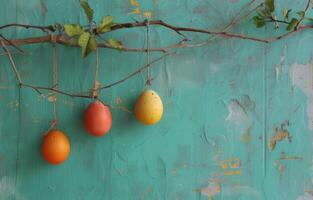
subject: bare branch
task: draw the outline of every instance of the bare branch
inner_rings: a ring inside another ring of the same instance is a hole
[[[11,23],[13,24],[8,24],[1,26],[0,25],[0,29],[3,29],[11,27],[19,27],[27,29],[36,29],[44,31],[54,32],[55,30],[54,26],[50,25],[51,26],[43,26],[29,25],[25,24]]]
[[[151,64],[153,64],[161,60],[170,55],[172,55],[176,53],[177,52],[173,52],[165,54],[160,57],[141,67],[135,71],[126,76],[120,80],[105,86],[103,86],[97,89],[97,90],[101,90],[109,88],[124,82],[129,79],[141,72],[145,69],[154,66]]]
[[[34,90],[39,94],[42,95],[43,93],[41,92],[42,90],[49,91],[61,94],[67,96],[72,97],[87,98],[92,99],[95,97],[92,95],[90,95],[90,91],[86,92],[76,93],[71,93],[63,91],[64,90],[57,89],[54,87],[49,87],[37,86],[29,84],[21,83],[21,87],[25,87],[30,88]],[[151,64],[153,64],[161,60],[170,55],[176,54],[173,52],[162,55],[161,57],[160,57],[141,67],[132,73],[128,75],[120,80],[108,85],[98,88],[97,89],[97,90],[101,90],[109,88],[117,85],[131,78],[139,73],[143,70],[145,69],[154,66]]]
[[[10,51],[7,47],[5,43],[2,41],[0,41],[3,48],[5,52],[6,52],[10,62],[13,70],[15,74],[17,80],[20,86],[22,84],[22,80],[16,66]]]

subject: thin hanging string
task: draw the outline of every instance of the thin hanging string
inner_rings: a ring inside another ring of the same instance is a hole
[[[52,55],[53,73],[53,88],[56,89],[58,85],[58,65],[57,58],[56,43],[56,37],[55,35],[51,35],[52,45]],[[56,125],[57,121],[57,93],[55,92],[53,92],[54,99],[53,100],[53,115],[54,119],[51,126],[54,127]]]
[[[93,86],[92,93],[92,97],[94,98],[98,98],[98,89],[100,85],[99,80],[99,51],[97,47],[96,52],[96,59],[95,74]]]
[[[97,47],[96,54],[96,64],[95,75],[95,79],[93,85],[93,97],[96,98],[98,97],[98,89],[100,85],[99,82],[99,51]]]
[[[150,87],[152,83],[151,73],[150,64],[150,58],[151,54],[150,47],[150,26],[149,28],[150,24],[149,19],[147,19],[146,24],[146,36],[147,52],[146,50],[147,62],[148,66],[149,66],[146,71],[146,86]]]

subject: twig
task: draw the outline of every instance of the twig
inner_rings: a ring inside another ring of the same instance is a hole
[[[160,20],[154,20],[149,22],[150,25],[157,25],[165,27],[181,34],[181,32],[190,32],[207,34],[211,35],[222,36],[226,38],[235,38],[249,40],[257,42],[261,42],[266,43],[277,41],[272,38],[260,38],[252,36],[241,34],[230,33],[226,31],[215,31],[204,29],[185,27],[179,27],[171,25]],[[44,37],[28,38],[21,39],[15,40],[10,40],[10,42],[17,46],[20,45],[30,44],[43,43],[50,43],[51,41],[50,36],[42,36]],[[111,31],[127,28],[141,27],[146,26],[146,22],[145,21],[141,22],[136,22],[130,23],[116,24],[112,26]],[[120,48],[115,48],[110,45],[106,43],[101,43],[97,45],[100,47],[114,49],[124,51],[142,51],[146,52],[148,49],[132,48],[128,48],[124,47]],[[77,46],[77,41],[71,43],[67,39],[65,35],[59,35],[56,42],[60,44],[66,45]],[[151,49],[151,51],[157,51],[166,52],[165,48],[157,48],[155,49]],[[308,29],[308,25],[306,28],[299,26],[299,30],[304,30]],[[280,39],[286,37],[282,35],[277,37],[275,37]],[[23,25],[30,28],[30,25]],[[10,43],[6,42],[7,45],[10,45]],[[230,23],[234,25],[234,22]],[[189,46],[185,46],[186,48]]]
[[[124,82],[125,81],[131,78],[137,74],[141,72],[145,69],[154,66],[151,64],[153,64],[161,60],[170,55],[172,55],[176,53],[177,52],[170,52],[172,53],[167,53],[145,65],[141,67],[135,71],[126,76],[120,80],[105,86],[103,86],[97,89],[97,90],[101,90],[109,88]]]
[[[17,46],[13,44],[10,40],[6,39],[2,34],[0,34],[0,38],[1,38],[7,42],[7,43],[11,45],[21,53],[24,54],[25,52]]]
[[[26,45],[44,43],[51,43],[51,37],[49,36],[44,36],[40,37],[36,37],[20,39],[9,40],[9,42],[7,41],[2,40],[7,45],[12,45],[12,44],[16,46]],[[98,43],[97,46],[101,48],[105,48],[112,49],[120,51],[133,52],[147,52],[147,49],[141,48],[132,48],[126,47],[124,46],[120,48],[116,48],[112,46],[107,43]],[[77,43],[77,41],[70,43],[68,40],[67,42],[64,36],[57,36],[56,41],[58,44],[65,45],[69,45],[73,47],[79,47]],[[167,50],[163,48],[151,48],[150,51],[153,52],[164,52],[164,54]]]
[[[115,86],[124,82],[139,73],[143,70],[152,66],[152,64],[174,53],[166,53],[171,49],[180,48],[188,48],[197,47],[205,45],[210,41],[218,37],[243,39],[258,42],[267,43],[271,43],[302,31],[308,30],[313,28],[313,25],[303,25],[299,22],[296,29],[275,37],[263,38],[242,34],[228,32],[228,30],[241,20],[244,19],[254,12],[260,7],[264,5],[262,2],[252,9],[249,8],[258,0],[252,0],[241,9],[239,11],[225,28],[221,31],[216,31],[198,28],[174,26],[161,20],[157,20],[126,23],[113,24],[110,31],[116,31],[120,29],[124,29],[140,27],[146,27],[148,22],[150,26],[161,26],[171,30],[184,37],[184,39],[175,44],[166,47],[154,48],[132,48],[124,46],[120,48],[113,47],[113,46],[106,42],[102,42],[97,44],[99,48],[107,48],[121,51],[138,52],[162,52],[166,54],[154,60],[139,68],[135,71],[121,79],[108,85],[97,88],[97,91]],[[0,42],[5,53],[8,57],[19,85],[20,86],[31,88],[41,95],[43,90],[50,91],[72,97],[93,98],[90,92],[75,93],[71,93],[58,89],[54,86],[50,87],[37,86],[23,83],[21,77],[15,64],[11,53],[7,46],[11,45],[21,52],[22,50],[17,46],[32,44],[55,42],[62,45],[69,45],[73,47],[78,47],[77,39],[69,38],[64,34],[56,35],[53,42],[50,35],[47,36],[9,40],[0,34]],[[0,30],[12,27],[19,27],[27,29],[35,29],[50,33],[55,32],[59,29],[54,25],[46,26],[40,26],[14,23],[0,26]],[[183,32],[201,33],[215,36],[204,42],[197,44],[187,44],[187,40],[183,34]],[[288,22],[271,17],[267,22],[281,23],[288,24]],[[308,0],[304,12],[307,12],[312,0]],[[90,26],[93,32],[97,34],[97,28],[94,26]]]
[[[24,24],[14,23],[10,23],[12,24],[8,24],[1,26],[0,25],[0,29],[3,29],[11,27],[19,27],[27,29],[38,29],[43,31],[47,31],[54,32],[55,30],[54,26],[50,25],[51,26],[40,26],[32,25]]]
[[[57,89],[54,87],[49,87],[37,86],[29,84],[21,83],[21,86],[24,87],[30,88],[34,90],[39,94],[41,95],[44,94],[40,91],[43,90],[49,91],[53,92],[65,95],[65,96],[74,97],[87,98],[91,99],[94,98],[91,94],[90,96],[90,91],[86,92],[78,93],[71,93],[63,91],[64,90]],[[176,53],[174,52],[170,52],[172,53],[167,53],[158,58],[143,66],[138,69],[134,72],[125,77],[120,80],[108,85],[98,88],[97,89],[98,91],[101,90],[109,88],[124,82],[125,81],[129,79],[139,73],[143,70],[145,69],[153,66],[152,64],[156,63],[157,62],[170,55],[172,55]],[[83,95],[86,94],[88,95]]]
[[[16,66],[12,56],[9,49],[7,48],[6,44],[2,41],[0,41],[3,48],[5,52],[6,52],[10,62],[13,70],[14,72],[19,85],[21,85],[23,83],[19,73]]]
[[[32,89],[36,91],[40,94],[42,94],[40,90],[46,90],[54,92],[65,95],[66,96],[73,97],[90,98],[91,98],[90,95],[76,94],[69,93],[52,87],[48,87],[38,86],[22,83],[21,86],[23,87],[27,87]]]
[[[238,22],[240,18],[239,18],[242,13],[246,10],[250,8],[252,4],[253,4],[257,1],[255,0],[251,0],[251,1],[247,3],[244,7],[243,6],[231,21],[224,29],[224,31],[226,31],[232,26]],[[262,3],[255,8],[257,8],[261,5],[263,5],[263,3]]]

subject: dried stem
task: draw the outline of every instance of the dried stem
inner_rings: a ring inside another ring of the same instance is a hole
[[[235,25],[240,21],[248,17],[263,5],[265,3],[261,3],[251,9],[252,5],[258,0],[251,0],[237,13],[226,27],[221,31],[216,31],[205,29],[189,27],[182,27],[169,24],[161,20],[157,20],[126,23],[121,23],[115,24],[111,27],[111,31],[116,31],[121,29],[125,29],[141,27],[146,27],[148,22],[150,26],[160,26],[172,30],[184,38],[177,43],[166,47],[152,48],[149,47],[145,48],[132,48],[128,47],[116,48],[106,42],[102,42],[97,44],[99,48],[107,48],[121,51],[136,52],[162,52],[166,54],[154,60],[139,68],[135,71],[121,79],[108,85],[97,88],[96,91],[98,91],[112,87],[122,83],[148,68],[152,67],[152,64],[174,53],[166,53],[171,49],[182,48],[190,48],[202,46],[208,44],[208,42],[218,37],[231,38],[235,38],[264,43],[269,43],[277,41],[297,33],[313,28],[313,25],[303,25],[301,18],[297,27],[293,30],[275,37],[263,38],[248,35],[229,32],[229,29]],[[18,27],[28,29],[33,29],[40,30],[50,34],[45,36],[17,39],[6,39],[0,32],[0,42],[6,56],[8,56],[10,62],[19,86],[31,88],[41,95],[43,94],[42,91],[50,91],[72,97],[89,98],[93,98],[93,95],[90,95],[90,91],[79,93],[70,93],[59,89],[54,86],[50,87],[37,86],[23,83],[8,46],[14,46],[19,52],[23,52],[18,46],[43,43],[57,43],[63,45],[68,45],[74,47],[78,47],[77,39],[73,38],[69,38],[64,34],[56,35],[52,41],[51,33],[55,35],[59,29],[57,25],[41,26],[22,24],[14,23],[0,26],[0,30],[12,27]],[[207,41],[197,44],[187,44],[188,40],[183,34],[183,32],[187,32],[207,34],[213,36]],[[269,17],[267,22],[278,24],[278,23],[287,24],[289,23],[286,21],[280,20],[273,17]],[[101,39],[96,27],[86,27],[92,29],[93,32]],[[304,12],[308,11],[311,1],[312,0],[308,0]]]
[[[34,90],[39,94],[42,95],[43,93],[41,92],[42,90],[49,91],[65,95],[66,96],[72,97],[87,98],[91,99],[95,97],[91,95],[90,96],[90,91],[83,92],[79,93],[71,93],[63,91],[64,90],[57,89],[54,87],[48,87],[38,86],[22,83],[21,86],[30,88]],[[153,66],[153,64],[163,59],[168,56],[175,54],[174,52],[170,52],[172,53],[167,53],[145,65],[139,68],[135,71],[123,78],[118,81],[115,82],[108,85],[97,88],[98,91],[105,89],[110,88],[124,82],[129,79],[141,72],[145,69]]]
[[[124,82],[129,79],[136,75],[144,70],[153,66],[152,64],[153,64],[163,59],[168,56],[175,54],[175,52],[170,52],[172,53],[167,53],[156,59],[137,69],[137,70],[126,76],[120,80],[105,86],[103,86],[97,89],[100,90],[101,90],[113,87],[114,86]]]
[[[2,41],[0,41],[3,49],[6,53],[8,57],[11,64],[13,70],[15,74],[17,80],[20,86],[22,84],[22,80],[19,73],[14,61],[10,51],[7,47],[5,43]]]
[[[171,25],[161,20],[155,20],[149,21],[149,26],[162,26],[169,29],[174,31],[179,34],[183,36],[182,32],[190,32],[206,34],[225,37],[226,38],[235,38],[249,40],[257,42],[270,43],[279,40],[283,38],[299,31],[294,30],[279,36],[271,38],[260,38],[253,36],[233,33],[227,32],[228,29],[239,21],[247,17],[257,9],[263,5],[263,3],[260,4],[246,14],[242,16],[241,15],[244,11],[248,9],[256,1],[253,0],[240,10],[230,23],[223,31],[216,31],[205,29],[186,27],[182,27]],[[42,43],[50,43],[51,41],[50,36],[43,36],[41,37],[27,38],[4,41],[6,45],[13,45],[17,46],[22,45]],[[140,27],[145,27],[148,21],[141,21],[143,22],[122,23],[113,25],[111,28],[111,31],[115,31],[120,29],[124,29]],[[54,26],[38,26],[19,24],[8,24],[10,25],[0,26],[0,30],[5,28],[14,26],[19,27],[39,29],[45,31],[55,31]],[[123,51],[143,52],[147,52],[148,50],[144,48],[131,48],[127,47],[119,48],[115,48],[107,43],[99,43],[97,47],[104,48],[108,48]],[[58,35],[56,42],[63,45],[70,45],[75,47],[79,45],[77,45],[77,40],[69,41],[66,35]],[[151,48],[150,51],[167,52],[169,47],[165,48]],[[275,19],[270,17],[268,22],[283,23],[289,23],[284,21]],[[313,27],[311,26],[301,26],[301,25],[297,28],[302,31]],[[171,48],[175,48],[179,47],[188,48],[188,45],[183,46],[177,45],[171,45]],[[310,1],[308,1],[305,11],[309,8]],[[92,29],[95,33],[97,32],[96,28]]]

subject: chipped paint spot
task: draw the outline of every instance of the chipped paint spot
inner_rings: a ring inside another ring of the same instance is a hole
[[[243,107],[238,100],[235,99],[230,102],[227,107],[229,111],[229,115],[227,116],[226,121],[229,121],[235,124],[236,125],[242,125],[240,124],[245,123],[250,120],[249,119],[247,115],[246,111]]]
[[[151,11],[147,11],[143,13],[143,16],[146,18],[152,18],[153,15]]]
[[[16,99],[16,101],[12,101],[8,103],[7,102],[7,107],[10,107],[8,108],[15,110],[13,111],[17,111],[18,106],[19,108],[19,103]]]
[[[119,103],[120,105],[123,101],[121,97],[116,97],[115,100],[115,104],[119,105]]]
[[[271,151],[275,149],[277,142],[281,141],[287,138],[289,141],[290,142],[291,142],[291,138],[290,134],[286,129],[287,126],[289,126],[289,121],[284,121],[286,122],[282,123],[280,128],[276,127],[274,127],[274,135],[270,138],[269,147],[269,148]]]
[[[284,64],[286,59],[286,56],[282,56],[280,59],[279,63],[275,68],[276,81],[279,81],[280,77],[281,72],[282,74]]]
[[[283,152],[281,152],[279,160],[303,160],[303,157],[297,156],[291,156],[287,155]]]
[[[279,172],[279,174],[281,177],[286,168],[286,165],[285,164],[281,164],[277,159],[275,162],[275,165]]]
[[[0,180],[0,199],[10,199],[21,200],[25,200],[25,199],[16,189],[14,182],[14,180],[8,177],[2,177]]]
[[[131,12],[130,13],[130,14],[134,14],[139,15],[144,18],[151,18],[153,17],[153,13],[150,11],[143,11],[142,13],[141,8],[139,1],[137,0],[130,0],[130,5],[134,7],[133,11]]]
[[[221,168],[225,170],[226,168],[227,170],[227,163],[223,162],[221,165]]]
[[[237,174],[235,175],[241,175],[241,169],[240,171],[241,164],[241,160],[238,158],[232,158],[224,161],[222,161],[221,166],[220,164],[222,170],[224,171],[224,175],[229,176]],[[229,167],[231,170],[226,171]]]
[[[245,142],[250,142],[252,138],[251,135],[251,127],[249,127],[246,131],[246,132],[241,135],[241,140]]]
[[[135,7],[134,10],[129,14],[140,14],[141,12],[140,8],[140,4],[139,4],[138,0],[130,0],[130,4]]]
[[[239,99],[234,99],[229,102],[227,106],[229,113],[225,120],[229,123],[231,129],[242,134],[244,134],[248,132],[251,132],[251,130],[253,126],[253,122],[251,114],[255,107],[255,105],[254,101],[252,101],[248,95],[244,95]]]
[[[48,96],[48,101],[51,102],[56,102],[57,100],[57,95],[53,94]]]
[[[313,200],[313,195],[307,192],[306,191],[303,195],[299,196],[298,196],[296,200]]]
[[[307,107],[306,112],[307,110],[308,124],[308,128],[313,131],[313,60],[311,60],[311,62],[305,65],[301,64],[295,63],[291,66],[290,74],[291,82],[292,80],[292,85],[295,86],[299,87],[306,96],[307,98]]]
[[[211,197],[218,195],[221,191],[221,183],[220,185],[219,181],[215,180],[209,180],[208,185],[208,186],[194,191],[200,192],[203,195],[209,197],[211,199],[213,198]]]

